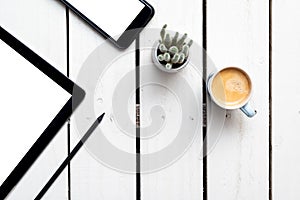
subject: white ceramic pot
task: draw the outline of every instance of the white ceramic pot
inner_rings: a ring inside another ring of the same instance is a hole
[[[156,67],[165,72],[171,73],[175,73],[181,70],[187,66],[190,60],[191,54],[189,51],[189,55],[188,57],[179,67],[170,69],[167,69],[164,64],[161,63],[158,59],[158,52],[159,42],[158,42],[156,43],[155,44],[155,45],[153,49],[152,55],[152,59]]]

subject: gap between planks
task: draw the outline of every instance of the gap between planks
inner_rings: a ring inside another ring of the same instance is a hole
[[[202,30],[203,34],[202,41],[203,48],[204,50],[202,56],[203,54],[203,91],[203,124],[202,128],[203,136],[203,170],[203,200],[207,200],[208,199],[208,195],[207,172],[207,155],[206,157],[207,151],[206,139],[207,133],[207,101],[206,88],[207,68],[207,53],[206,55],[207,47],[207,0],[203,0],[202,11],[203,9],[203,15]]]
[[[66,41],[67,59],[67,77],[70,78],[70,43],[69,18],[70,20],[69,13],[69,8],[66,6],[65,5],[66,11]],[[68,200],[71,200],[71,162],[70,162],[67,167],[67,196]],[[71,145],[71,129],[70,124],[71,122],[69,117],[67,124],[67,149],[68,157],[71,151],[70,147]]]
[[[140,168],[141,164],[140,155],[141,150],[140,143],[140,36],[138,36],[135,42],[135,62],[136,66],[135,70],[136,88],[136,200],[141,200],[141,173]]]
[[[269,200],[271,200],[273,199],[272,184],[272,165],[273,161],[272,152],[272,21],[272,2],[273,4],[272,0],[269,0]]]

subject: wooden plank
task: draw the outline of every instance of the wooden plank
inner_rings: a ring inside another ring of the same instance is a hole
[[[298,28],[300,20],[299,15],[300,2],[295,0],[290,1],[273,1],[273,44],[272,89],[273,95],[272,99],[273,115],[272,121],[273,127],[273,136],[272,140],[273,144],[273,199],[276,200],[284,198],[287,199],[300,199],[300,193],[299,189],[300,183],[300,174],[299,170],[300,164],[298,159],[300,155],[298,148],[300,139],[299,132],[300,106],[299,102],[300,102],[299,70],[298,66],[299,60],[298,54],[300,49],[299,45],[300,39],[299,40],[300,29]]]
[[[110,144],[123,152],[126,151],[135,154],[135,139],[123,133],[124,127],[117,122],[119,109],[112,111],[116,107],[113,104],[114,96],[114,92],[118,92],[118,85],[130,71],[134,76],[135,63],[134,44],[125,51],[119,51],[107,42],[79,18],[70,12],[70,71],[71,79],[76,80],[85,89],[87,96],[92,95],[94,101],[85,107],[85,103],[76,111],[79,113],[84,112],[92,107],[94,117],[86,113],[79,116],[84,118],[76,122],[76,117],[71,118],[71,148],[77,143],[80,135],[84,133],[91,124],[96,116],[106,111],[104,120],[89,140],[101,148],[104,140],[94,140],[93,136],[98,134],[97,130],[102,130],[99,134],[104,136]],[[125,173],[121,166],[115,166],[110,163],[105,161],[98,153],[104,153],[107,157],[123,160],[103,147],[100,151],[93,151],[87,143],[86,148],[82,148],[71,163],[71,196],[73,200],[80,199],[135,199],[135,174]],[[125,119],[120,120],[130,120],[126,129],[135,134],[135,100],[134,96],[135,86],[135,79],[133,75],[132,78],[124,82],[124,88],[129,90],[132,93],[120,94],[119,99],[122,106],[128,112]],[[91,63],[90,55],[95,59],[93,52],[99,45],[105,45],[100,47],[96,52],[97,61]],[[83,74],[82,69],[88,70],[87,77],[80,79],[81,75]],[[94,71],[88,69],[94,67],[100,70],[105,70],[98,74]],[[97,77],[97,82],[89,82],[95,73]],[[111,59],[105,59],[112,54],[117,56]],[[83,67],[86,60],[92,65]],[[96,89],[91,91],[88,86],[96,86]],[[132,160],[132,166],[135,166],[135,160]],[[78,128],[80,123],[84,128]],[[104,53],[98,53],[104,50]]]
[[[213,0],[207,2],[207,42],[208,54],[219,69],[228,66],[237,66],[242,68],[248,72],[252,79],[254,91],[251,102],[256,109],[258,113],[254,118],[250,119],[237,110],[236,111],[228,112],[221,137],[215,147],[208,156],[208,199],[222,199],[226,200],[239,199],[259,199],[264,200],[268,199],[269,183],[268,185],[269,171],[269,109],[268,87],[269,73],[268,51],[269,45],[269,20],[268,1],[264,0],[242,1],[231,1]],[[214,122],[210,122],[212,127]]]
[[[27,0],[29,1],[15,0],[8,1],[0,0],[0,25],[7,30],[46,60],[58,68],[61,72],[66,73],[66,50],[65,7],[60,4],[56,1],[42,0]],[[64,126],[55,138],[38,159],[29,171],[15,188],[14,192],[10,195],[10,199],[33,199],[59,165],[59,163],[67,156],[67,130]],[[67,199],[67,177],[64,173],[45,196],[45,199]],[[47,112],[46,107],[44,112]]]
[[[141,95],[140,100],[141,128],[140,132],[141,136],[141,199],[145,200],[156,199],[179,199],[202,199],[203,186],[202,183],[202,174],[203,162],[201,156],[202,144],[202,61],[201,63],[202,54],[201,48],[195,47],[202,44],[202,2],[197,0],[177,1],[176,3],[169,1],[164,1],[152,0],[148,2],[153,5],[156,11],[154,18],[142,33],[140,41],[140,51],[141,53],[140,62]],[[177,31],[181,33],[188,33],[189,37],[195,41],[194,47],[191,51],[191,55],[197,60],[197,55],[199,59],[198,62],[194,61],[189,64],[186,69],[176,74],[166,74],[155,67],[152,61],[152,49],[155,43],[160,37],[159,33],[161,28],[164,24],[168,24],[168,29],[172,31]],[[183,136],[176,148],[167,153],[164,151],[175,145],[180,136]],[[197,126],[199,128],[193,128],[186,132],[179,131],[187,125],[192,127]],[[186,146],[189,136],[194,134],[195,137],[190,146]],[[185,99],[186,96],[191,99]]]

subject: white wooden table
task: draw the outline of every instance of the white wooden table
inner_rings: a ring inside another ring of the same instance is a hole
[[[254,93],[251,102],[259,112],[253,119],[249,119],[239,111],[227,111],[221,137],[205,159],[200,156],[205,135],[215,122],[208,120],[207,127],[200,128],[192,145],[178,160],[171,165],[153,173],[137,174],[119,172],[101,164],[88,153],[86,149],[82,149],[69,166],[49,190],[44,199],[129,199],[157,200],[170,199],[237,200],[300,199],[300,169],[298,142],[300,142],[299,128],[300,112],[300,88],[298,67],[300,44],[300,1],[296,0],[250,0],[175,0],[149,0],[157,12],[147,28],[161,28],[166,22],[171,30],[185,32],[200,45],[204,47],[218,69],[228,66],[238,66],[246,70],[253,79]],[[56,0],[0,0],[0,25],[10,32],[54,66],[60,66],[59,70],[75,81],[83,63],[94,49],[104,42],[103,38]],[[72,118],[59,133],[20,183],[16,189],[22,196],[15,195],[13,199],[32,199],[46,182],[79,139]],[[159,87],[155,88],[150,86],[140,89],[141,126],[148,126],[152,121],[150,111],[155,104],[164,107],[166,125],[159,136],[140,141],[140,150],[142,154],[167,145],[176,127],[171,124],[176,123],[178,111],[170,94]],[[110,91],[123,74],[136,69],[136,56],[135,49],[147,43],[147,33],[143,31],[138,44],[134,43],[127,51],[134,51],[119,63],[119,67],[111,71],[112,78],[103,84],[103,91]],[[114,116],[111,112],[103,126],[111,127],[112,136],[106,136],[117,145],[130,151],[136,152],[136,138],[126,137],[113,121]],[[136,103],[133,96],[127,100],[130,117],[134,122]],[[151,63],[149,51],[140,51],[140,66]],[[145,75],[141,67],[140,78],[141,84],[147,78],[155,76],[155,72]],[[199,99],[202,103],[204,93],[200,82],[194,89],[201,91]],[[196,79],[189,68],[184,74],[189,80]],[[134,90],[135,80],[126,84]],[[103,98],[104,103],[110,98]],[[141,134],[146,129],[140,128]],[[208,142],[212,136],[208,134]],[[131,129],[136,131],[133,124]]]

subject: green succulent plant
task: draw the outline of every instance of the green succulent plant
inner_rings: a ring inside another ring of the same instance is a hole
[[[179,66],[184,63],[187,59],[189,55],[190,48],[193,43],[193,40],[191,40],[187,43],[184,41],[188,38],[186,33],[180,38],[179,39],[179,34],[177,31],[173,37],[166,31],[167,25],[165,24],[162,28],[160,34],[161,38],[159,41],[158,49],[158,53],[157,57],[160,62],[165,65],[166,69],[171,69],[175,66]]]

